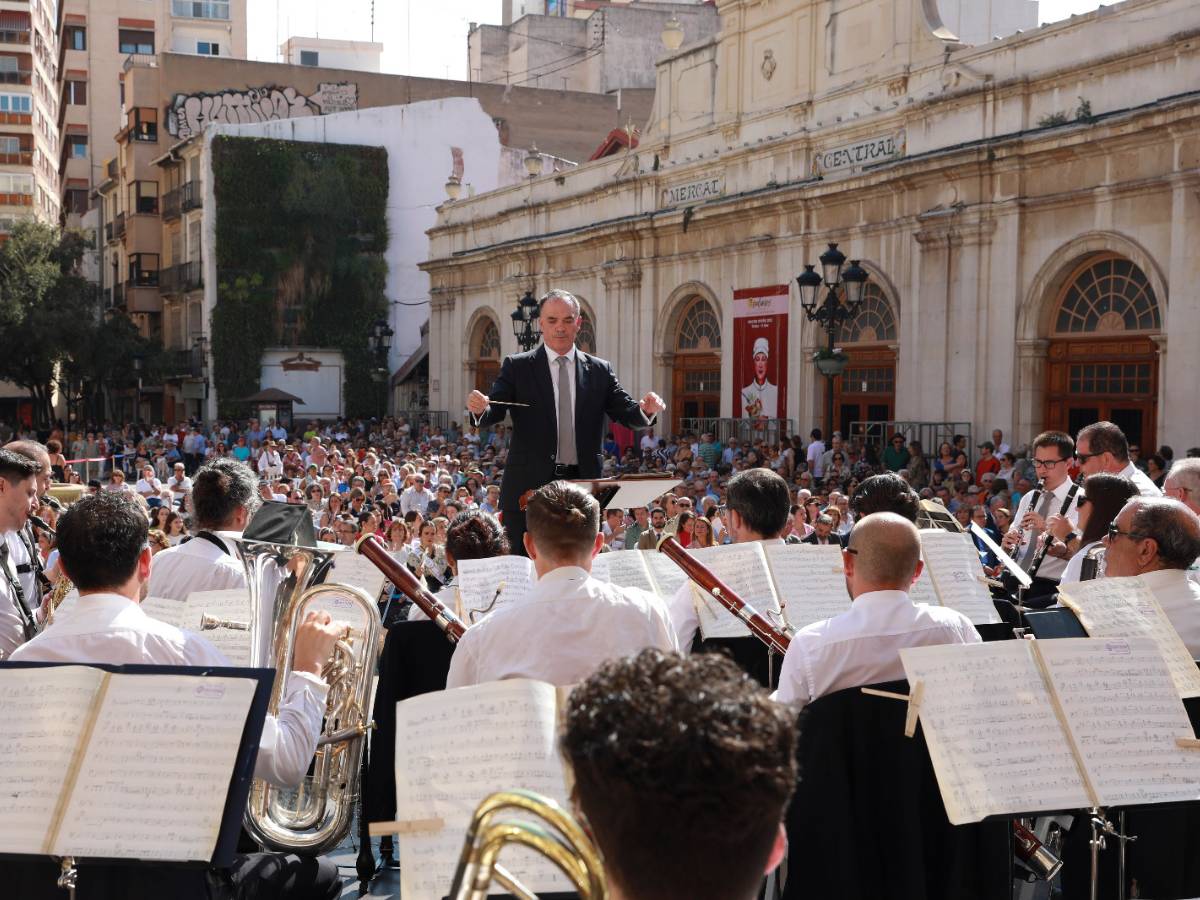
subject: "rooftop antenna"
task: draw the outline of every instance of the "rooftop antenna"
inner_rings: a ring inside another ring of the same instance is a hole
[[[375,0],[371,0],[370,13],[370,39],[373,44],[374,42],[375,18]]]

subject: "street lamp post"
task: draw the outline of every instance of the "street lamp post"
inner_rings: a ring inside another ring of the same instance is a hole
[[[140,413],[142,390],[143,385],[142,380],[142,373],[144,358],[142,354],[134,354],[133,359],[133,365],[137,377],[135,398],[135,402],[132,419],[135,424],[140,422]]]
[[[870,275],[859,264],[859,260],[851,260],[849,266],[843,269],[846,258],[837,248],[837,243],[830,243],[827,250],[820,257],[821,273],[816,273],[814,265],[807,265],[797,279],[802,307],[808,320],[816,323],[827,332],[827,347],[814,355],[814,362],[821,373],[826,376],[826,399],[825,432],[826,440],[832,435],[834,418],[833,378],[841,374],[849,358],[834,346],[835,336],[840,328],[857,314],[861,306],[865,285]],[[823,301],[817,301],[823,287],[826,291]],[[839,298],[839,287],[845,295]]]
[[[385,319],[381,318],[374,323],[369,339],[370,347],[376,361],[376,365],[373,371],[374,380],[381,384],[380,420],[384,418],[387,412],[387,380],[389,373],[388,361],[391,343],[394,332],[390,327]]]
[[[197,362],[193,370],[198,373],[203,385],[202,396],[198,402],[200,412],[198,418],[204,421],[207,417],[207,401],[209,393],[208,374],[208,338],[204,335],[200,335],[194,338],[194,356]]]
[[[521,349],[526,352],[534,348],[541,339],[540,322],[538,315],[539,305],[530,290],[526,292],[511,315],[514,334]]]

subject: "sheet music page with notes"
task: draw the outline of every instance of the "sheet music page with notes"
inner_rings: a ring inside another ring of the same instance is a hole
[[[797,629],[848,611],[850,607],[840,546],[830,545],[778,544],[765,544],[763,547],[787,623]]]
[[[537,581],[532,562],[524,556],[509,555],[475,560],[464,560],[458,563],[458,582],[465,622],[469,625],[473,620],[470,615],[472,610],[481,613],[490,606],[492,611],[523,600]]]
[[[441,819],[441,827],[400,835],[401,887],[405,900],[441,900],[449,891],[468,825],[476,806],[491,793],[516,789],[531,790],[551,798],[569,810],[568,790],[557,743],[558,701],[556,687],[542,682],[514,679],[422,695],[396,704],[396,753],[397,819],[405,823]],[[569,890],[568,882],[553,864],[521,846],[506,848],[502,862],[526,885],[538,893]]]
[[[343,550],[333,555],[333,569],[325,579],[325,583],[347,584],[362,589],[374,600],[379,597],[386,579],[383,573],[366,557],[352,550]]]
[[[591,573],[594,578],[622,587],[634,587],[658,595],[658,589],[651,576],[642,553],[622,550],[597,554],[593,559]]]
[[[191,616],[186,602],[181,602],[176,599],[150,596],[141,601],[140,606],[144,613],[157,620],[177,628],[198,632],[198,621]]]
[[[1189,718],[1155,640],[1148,638],[1073,638],[1038,642],[1074,739],[1103,805],[1112,806],[1194,800],[1200,795],[1200,751],[1176,747],[1175,737],[1194,738]]]
[[[963,613],[975,624],[999,623],[1000,618],[994,606],[988,586],[981,580],[984,576],[982,565],[976,548],[968,534],[951,532],[940,529],[922,529],[920,533],[922,544],[922,556],[936,586],[938,597],[943,605]]]
[[[224,621],[248,624],[252,616],[249,595],[246,589],[228,589],[212,591],[200,591],[189,594],[186,602],[187,612],[184,628],[199,634],[215,646],[229,661],[232,666],[249,666],[251,662],[251,631],[223,627],[202,631],[200,627],[201,618],[205,615]],[[264,610],[270,611],[271,603],[264,603]],[[271,627],[269,618],[265,627]]]
[[[209,861],[215,849],[234,763],[256,686],[252,679],[171,675],[112,675],[52,851],[56,855],[191,861]]]
[[[1155,641],[1182,698],[1200,696],[1200,672],[1182,639],[1155,598],[1152,590],[1139,576],[1127,577],[1110,577],[1060,586],[1060,601],[1076,614],[1085,630],[1093,637],[1146,637]]]
[[[929,569],[926,565],[922,570],[921,574],[909,589],[909,596],[913,603],[938,606],[942,605],[937,595]]]
[[[89,710],[100,686],[101,672],[77,665],[49,668],[6,668],[0,671],[0,692],[4,696],[3,713],[0,717],[0,787],[0,846],[7,852],[38,855],[51,826],[64,778],[82,734]]]
[[[688,582],[686,574],[666,555],[655,550],[635,551],[642,556],[652,577],[656,584],[656,592],[665,599],[673,598],[680,586]]]
[[[782,612],[761,542],[754,542],[709,547],[690,552],[692,556],[712,572],[741,598],[768,620],[781,621]],[[710,594],[693,584],[701,633],[704,638],[725,638],[749,636],[751,632],[742,620],[716,601]]]
[[[1088,807],[1090,803],[1080,771],[1028,642],[1007,641],[969,645],[945,645],[905,648],[899,650],[909,684],[924,681],[920,720],[949,820],[953,825],[977,822],[989,816]],[[1043,645],[1068,642],[1047,640]]]

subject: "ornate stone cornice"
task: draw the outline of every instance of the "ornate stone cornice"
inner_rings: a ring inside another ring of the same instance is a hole
[[[636,287],[640,285],[642,277],[640,264],[635,260],[619,260],[603,263],[601,276],[604,286],[610,289],[628,287]]]

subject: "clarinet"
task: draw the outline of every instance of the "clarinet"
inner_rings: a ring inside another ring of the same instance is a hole
[[[1046,532],[1045,538],[1036,550],[1028,572],[1031,578],[1036,576],[1053,540],[1053,536]],[[1072,485],[1060,508],[1058,515],[1063,516],[1069,509],[1081,485],[1081,482],[1072,482]]]
[[[747,625],[753,635],[761,641],[772,651],[781,655],[786,653],[790,640],[787,634],[773,625],[724,583],[706,567],[689,554],[674,537],[666,536],[657,548],[679,566],[691,580]]]

